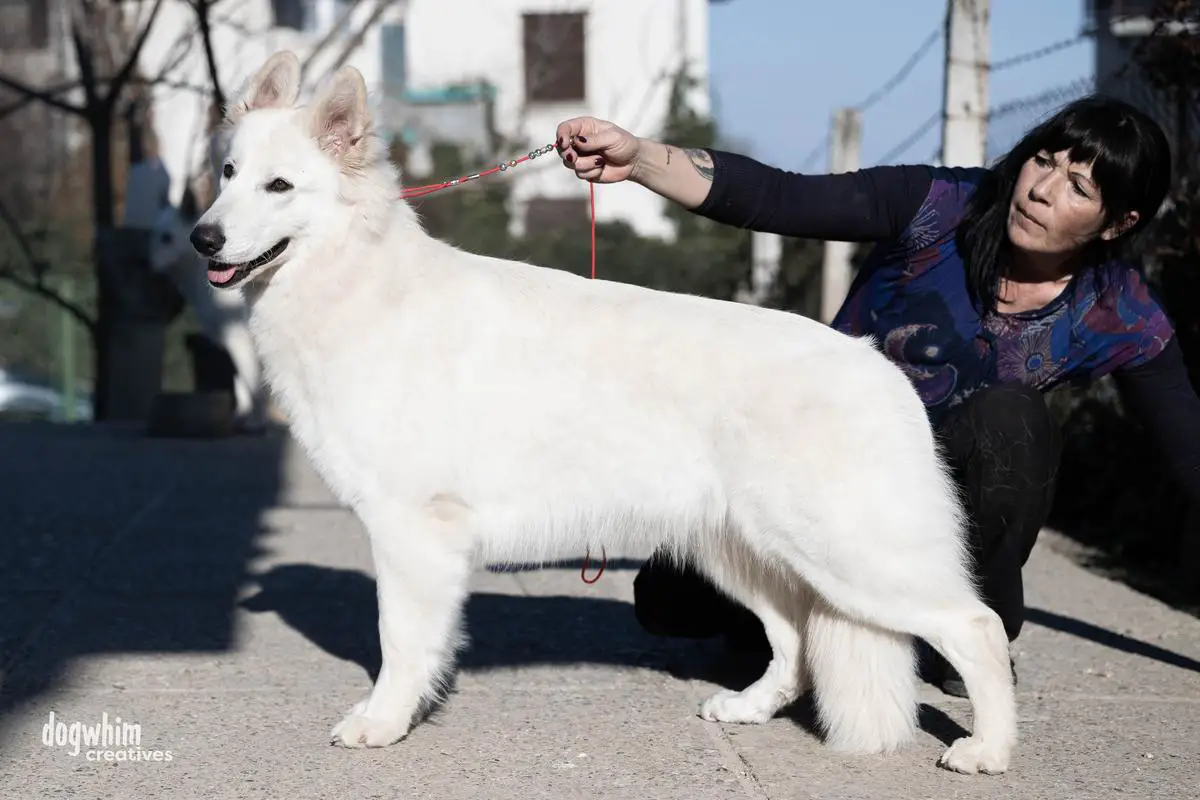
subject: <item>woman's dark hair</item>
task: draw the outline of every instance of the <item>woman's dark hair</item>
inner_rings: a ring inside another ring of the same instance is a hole
[[[1153,221],[1164,199],[1171,179],[1171,157],[1168,142],[1160,126],[1147,115],[1122,100],[1093,95],[1070,103],[1026,134],[1007,154],[991,167],[973,195],[958,230],[959,251],[963,254],[970,291],[981,315],[996,310],[1002,257],[1009,245],[1007,223],[1010,200],[1023,165],[1038,153],[1067,151],[1072,162],[1092,163],[1092,177],[1099,186],[1105,214],[1105,226],[1132,211],[1138,211],[1138,223],[1110,242],[1098,238],[1089,244],[1084,259],[1089,268],[1129,256],[1139,234]]]

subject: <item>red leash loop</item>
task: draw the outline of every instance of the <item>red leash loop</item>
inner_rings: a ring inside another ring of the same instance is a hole
[[[546,154],[556,149],[554,143],[534,150],[519,158],[504,162],[484,171],[432,184],[414,187],[402,188],[399,197],[403,199],[422,197],[444,189],[456,186],[516,167],[520,164]],[[589,181],[589,191],[591,226],[591,278],[596,279],[596,240],[595,183]],[[597,582],[604,572],[607,562],[606,551],[602,545],[602,557],[600,566],[594,577],[588,578],[587,573],[590,561],[590,546],[588,549],[581,568],[581,579],[589,585]]]
[[[581,579],[588,584],[593,584],[597,582],[603,573],[605,569],[607,561],[606,552],[602,545],[602,557],[601,564],[594,577],[589,579],[586,575],[590,560],[590,547],[587,551],[584,558],[583,564],[581,568]]]

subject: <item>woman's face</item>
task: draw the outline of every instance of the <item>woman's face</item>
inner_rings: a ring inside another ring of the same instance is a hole
[[[1096,238],[1112,239],[1137,220],[1137,213],[1132,211],[1123,223],[1104,226],[1104,210],[1099,188],[1092,178],[1090,165],[1070,162],[1065,151],[1054,153],[1042,151],[1027,161],[1021,169],[1010,203],[1008,219],[1008,234],[1013,245],[1022,251],[1042,256],[1068,256]]]

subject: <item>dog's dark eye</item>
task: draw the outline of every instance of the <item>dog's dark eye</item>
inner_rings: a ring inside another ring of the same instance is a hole
[[[281,178],[276,178],[267,185],[268,191],[280,193],[285,192],[293,188],[292,184]]]
[[[230,163],[226,163],[223,168],[223,174],[226,179],[231,179],[234,175],[235,171],[234,166]]]

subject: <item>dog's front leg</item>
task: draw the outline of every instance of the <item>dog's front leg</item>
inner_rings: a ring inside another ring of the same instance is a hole
[[[390,745],[406,736],[420,715],[439,697],[458,645],[463,603],[467,595],[470,574],[469,543],[463,518],[445,513],[442,507],[415,512],[401,511],[362,517],[369,532],[376,572],[382,664],[380,674],[369,697],[355,706],[331,732],[332,743],[348,747],[377,747]]]

